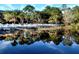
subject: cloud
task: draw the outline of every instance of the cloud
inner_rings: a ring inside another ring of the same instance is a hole
[[[11,42],[12,41],[1,41],[0,44],[0,49],[3,49],[7,47]]]

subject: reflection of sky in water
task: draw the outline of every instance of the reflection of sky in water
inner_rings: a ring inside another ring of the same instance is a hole
[[[65,46],[61,43],[58,45],[56,45],[52,42],[49,43],[51,44],[47,43],[43,43],[42,41],[36,42],[30,45],[25,45],[27,44],[21,45],[18,44],[17,46],[13,46],[9,43],[11,43],[11,41],[0,41],[0,53],[79,53],[79,45],[75,44],[75,43],[71,46]]]

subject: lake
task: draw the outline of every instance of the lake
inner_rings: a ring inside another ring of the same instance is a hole
[[[29,45],[25,44],[23,45],[17,44],[16,46],[12,46],[11,43],[13,41],[6,41],[2,40],[1,42],[0,40],[0,54],[74,54],[74,53],[78,54],[79,52],[79,45],[75,43],[72,44],[72,46],[64,46],[62,43],[62,41],[59,45],[55,45],[52,41],[49,43],[41,41],[38,41],[34,43]]]
[[[39,30],[36,28],[28,29],[30,28],[18,28],[20,29],[16,28],[11,28],[8,30],[9,29],[5,29],[1,28],[0,31],[0,54],[79,54],[79,32],[69,30],[65,30],[61,28],[62,29],[52,30],[53,29],[49,30],[45,30],[48,29],[46,28],[48,27],[44,28],[44,30]],[[49,29],[51,27],[48,28]],[[40,27],[39,29],[41,29]]]

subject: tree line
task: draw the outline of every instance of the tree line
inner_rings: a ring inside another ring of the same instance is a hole
[[[4,23],[2,24],[8,23],[12,23],[10,24],[14,23],[17,24],[21,23],[19,24],[29,23],[27,24],[32,23],[32,24],[35,23],[50,24],[55,24],[53,23],[60,24],[67,24],[65,25],[69,24],[73,24],[71,23],[77,24],[79,21],[79,6],[76,6],[72,8],[66,8],[62,9],[64,8],[61,9],[57,7],[46,6],[42,11],[37,11],[34,6],[30,5],[26,5],[22,10],[5,11],[1,12],[0,13],[0,23]]]

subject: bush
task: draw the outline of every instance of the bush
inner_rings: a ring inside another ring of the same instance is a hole
[[[57,46],[62,40],[62,36],[56,37],[55,35],[51,35],[50,37],[51,41],[53,41]]]

